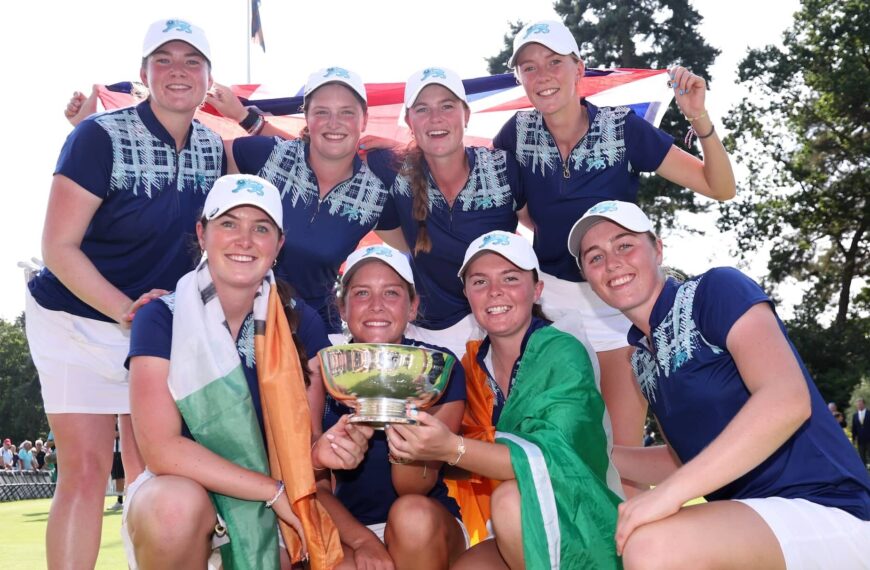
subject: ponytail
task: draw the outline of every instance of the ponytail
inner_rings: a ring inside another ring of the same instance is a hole
[[[413,141],[409,145],[399,174],[408,180],[412,196],[412,216],[417,222],[417,235],[413,250],[414,255],[430,252],[432,246],[426,224],[426,219],[429,213],[429,183],[423,167],[425,158],[422,151]]]

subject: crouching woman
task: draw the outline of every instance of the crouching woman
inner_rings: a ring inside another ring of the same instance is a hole
[[[340,423],[313,443],[304,374],[305,352],[327,345],[323,323],[312,309],[278,293],[271,269],[283,243],[281,199],[275,186],[255,176],[235,175],[220,178],[208,195],[196,233],[205,257],[195,270],[181,278],[174,293],[143,306],[134,319],[130,357],[132,418],[147,469],[129,488],[122,528],[131,568],[200,568],[222,564],[226,568],[289,568],[292,561],[310,558],[312,568],[332,568],[342,557],[335,526],[316,501],[313,469],[354,467],[362,459],[372,430]]]

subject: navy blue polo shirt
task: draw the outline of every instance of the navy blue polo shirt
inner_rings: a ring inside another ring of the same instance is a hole
[[[63,175],[102,200],[84,234],[81,249],[103,277],[133,300],[153,288],[173,289],[180,278],[194,267],[195,224],[204,204],[206,194],[216,179],[226,172],[223,142],[218,135],[196,121],[192,123],[184,149],[177,153],[174,140],[155,116],[147,100],[136,106],[95,115],[81,122],[66,139],[54,173]],[[29,283],[30,293],[43,308],[108,322],[113,320],[86,304],[69,291],[47,267]]]
[[[492,425],[497,426],[502,411],[516,379],[525,349],[532,334],[543,327],[551,325],[550,321],[533,316],[530,325],[525,333],[521,343],[520,354],[512,368],[507,395],[501,390],[492,373],[488,356],[491,345],[488,335],[481,343],[476,356],[476,360],[479,367],[486,372],[488,386],[494,396],[492,418]]]
[[[387,185],[362,161],[355,156],[352,177],[336,185],[322,200],[316,177],[308,162],[309,145],[300,140],[288,140],[260,136],[237,138],[233,145],[233,154],[240,172],[257,175],[273,183],[280,190],[283,206],[285,241],[275,269],[276,276],[292,284],[298,294],[321,315],[332,333],[340,331],[340,316],[332,304],[333,289],[340,266],[365,235],[376,227],[388,194]],[[372,151],[369,156],[375,156],[385,151]]]
[[[172,332],[175,298],[174,292],[159,298],[163,302],[151,301],[138,310],[132,324],[129,353],[125,366],[129,367],[129,359],[138,356],[151,356],[169,360],[171,356]],[[261,431],[265,436],[254,347],[254,324],[253,313],[250,313],[245,320],[236,339],[236,344]],[[294,299],[295,303],[294,308],[299,317],[296,333],[305,350],[306,355],[313,356],[323,348],[330,346],[324,324],[318,313],[300,299]],[[182,433],[185,437],[192,437],[187,426],[183,422]]]
[[[577,282],[582,280],[574,259],[567,250],[567,238],[573,224],[593,205],[606,200],[618,200],[636,203],[641,172],[652,172],[658,169],[673,144],[673,137],[646,122],[627,107],[598,107],[583,100],[589,116],[589,129],[564,162],[541,114],[537,111],[521,111],[508,120],[493,140],[494,146],[509,152],[518,162],[523,183],[527,189],[528,211],[535,225],[534,248],[543,271],[562,279]]]
[[[333,471],[336,480],[335,495],[354,517],[362,524],[368,525],[386,522],[390,507],[399,498],[392,484],[391,465],[388,460],[389,449],[384,431],[376,430],[369,442],[369,447],[363,460],[358,467],[352,470],[337,470]],[[452,369],[446,390],[436,405],[457,401],[464,401],[466,397],[465,375],[461,363],[457,359]],[[453,498],[449,497],[443,479],[442,473],[439,472],[439,479],[427,496],[443,504],[454,517],[459,517],[459,507]],[[337,423],[341,416],[353,412],[349,408],[335,401],[331,396],[327,395],[323,421],[323,431],[327,430]],[[402,344],[412,346],[421,346],[449,353],[447,349],[403,337]]]
[[[526,200],[516,163],[506,152],[479,147],[467,147],[466,152],[470,170],[469,178],[451,207],[427,170],[426,175],[429,181],[428,196],[429,214],[425,222],[432,246],[430,252],[417,254],[412,257],[412,267],[420,303],[419,316],[415,324],[434,330],[442,330],[455,324],[471,312],[460,280],[457,276],[469,244],[480,235],[495,230],[514,232],[517,227],[516,211],[524,207]],[[417,239],[418,223],[413,217],[413,198],[408,178],[397,176],[390,190],[390,199],[384,209],[379,227],[386,230],[401,227],[405,239],[412,252]],[[385,168],[369,157],[372,168],[379,171]]]
[[[733,268],[716,268],[681,284],[670,278],[655,303],[650,316],[651,345],[636,326],[629,331],[629,341],[638,348],[631,360],[641,388],[660,423],[670,445],[683,463],[690,461],[725,429],[749,398],[750,394],[726,345],[726,339],[733,325],[756,303],[770,303],[769,299],[755,282]],[[800,498],[823,505],[842,509],[863,520],[870,520],[870,476],[830,412],[790,340],[792,350],[800,365],[811,396],[811,417],[773,454],[748,473],[707,496],[707,500],[777,497]],[[784,325],[778,321],[783,334],[788,338]]]

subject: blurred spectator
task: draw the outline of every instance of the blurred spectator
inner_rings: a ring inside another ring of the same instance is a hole
[[[33,451],[33,455],[35,460],[37,464],[37,469],[42,470],[46,468],[45,461],[46,452],[42,439],[37,439],[34,443]]]
[[[647,447],[652,446],[657,444],[656,435],[654,428],[652,424],[647,424],[644,429],[643,447]]]
[[[852,422],[852,437],[853,443],[857,445],[860,457],[865,466],[870,464],[870,454],[868,454],[870,446],[870,418],[865,407],[865,402],[863,398],[856,399],[856,411],[853,415]]]
[[[19,456],[19,471],[35,471],[37,468],[37,464],[33,456],[32,447],[32,443],[28,440],[26,440],[21,443],[21,447],[18,454]]]
[[[19,456],[17,446],[11,443],[10,449],[12,453],[12,469],[17,471],[19,468]]]
[[[7,438],[3,440],[2,459],[2,468],[8,470],[13,469],[13,457],[11,440]]]
[[[116,421],[113,460],[111,472],[111,477],[114,482],[114,487],[117,494],[117,502],[108,509],[116,511],[123,509],[123,498],[125,486],[125,473],[122,460],[120,434],[117,422]]]
[[[50,431],[46,439],[45,445],[46,447],[46,465],[51,469],[51,480],[56,483],[58,475],[57,458],[57,449],[55,443],[53,432]]]
[[[828,402],[828,408],[842,429],[847,426],[847,422],[845,416],[839,411],[837,406],[835,402]]]

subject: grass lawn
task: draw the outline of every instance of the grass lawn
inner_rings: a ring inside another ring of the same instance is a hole
[[[45,569],[45,530],[51,498],[0,503],[0,569]],[[108,570],[123,569],[127,567],[120,534],[121,511],[105,511],[103,517],[102,540],[96,568]],[[106,497],[106,507],[111,506],[116,501],[115,497]]]

